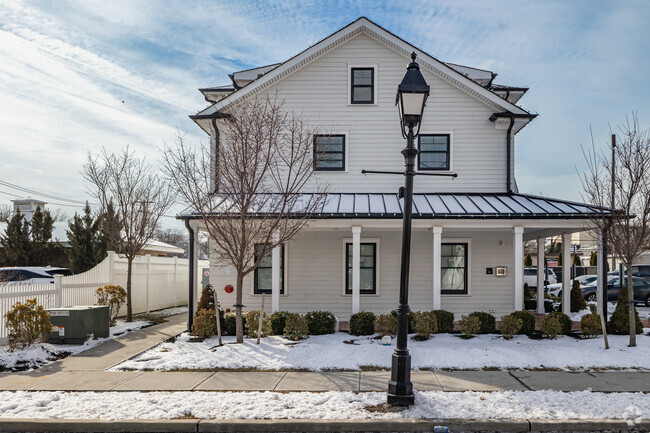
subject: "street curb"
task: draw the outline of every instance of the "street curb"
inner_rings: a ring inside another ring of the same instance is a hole
[[[112,421],[96,420],[0,419],[0,432],[232,432],[396,432],[432,432],[435,426],[448,426],[451,432],[508,431],[526,432],[563,431],[585,431],[596,432],[606,430],[626,431],[630,430],[645,431],[650,429],[649,420],[629,424],[622,420],[593,419],[587,420],[507,420],[489,419],[475,420],[453,419],[342,420],[197,420],[193,419],[171,420],[124,420]]]

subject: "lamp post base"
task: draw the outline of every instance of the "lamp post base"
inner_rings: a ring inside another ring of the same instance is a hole
[[[387,403],[396,406],[410,406],[414,404],[413,386],[410,379],[411,363],[411,357],[408,351],[404,354],[393,353],[392,360],[391,379],[388,383]]]

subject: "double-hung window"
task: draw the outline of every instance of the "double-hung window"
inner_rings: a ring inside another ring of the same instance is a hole
[[[346,150],[345,135],[314,135],[314,159],[313,163],[315,171],[345,171],[345,152]]]
[[[376,294],[376,278],[377,256],[377,243],[360,243],[360,294]],[[346,243],[346,294],[352,294],[352,284],[353,258],[352,254],[353,248],[353,243]]]
[[[420,134],[418,144],[419,155],[418,156],[418,170],[450,170],[450,134]]]
[[[351,104],[374,104],[374,89],[375,83],[374,68],[351,68],[350,87],[351,92],[350,99]]]
[[[262,259],[259,265],[254,272],[254,294],[264,294],[262,293],[271,294],[272,292],[272,250],[267,252]],[[280,246],[280,293],[284,295],[284,246]],[[256,253],[255,260],[257,261],[259,257]],[[260,246],[255,247],[259,250]]]
[[[443,243],[441,246],[441,293],[446,294],[468,294],[468,243]]]

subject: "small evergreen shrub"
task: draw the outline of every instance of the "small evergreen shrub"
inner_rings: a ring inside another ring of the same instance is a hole
[[[375,324],[375,332],[379,333],[382,336],[389,335],[394,336],[397,332],[397,320],[396,315],[388,314],[382,314],[376,317]]]
[[[271,326],[271,335],[284,335],[284,329],[286,325],[286,318],[289,313],[286,311],[279,311],[270,315],[269,319]]]
[[[523,321],[519,318],[511,314],[502,317],[499,324],[499,328],[502,334],[503,338],[507,340],[512,339],[514,335],[518,334],[521,328]]]
[[[480,329],[480,321],[478,316],[474,316],[468,315],[470,316],[462,316],[459,322],[459,327],[461,334],[465,337],[470,337],[475,335],[479,333]]]
[[[493,315],[486,312],[474,312],[469,315],[472,316],[476,316],[479,320],[479,334],[490,334],[496,332],[496,320]]]
[[[569,316],[563,313],[559,312],[554,312],[549,314],[549,316],[552,316],[557,318],[561,326],[561,333],[565,335],[569,335],[571,331],[572,326],[572,322]]]
[[[536,310],[537,306],[537,301],[534,299],[525,299],[524,302],[524,309],[527,310]]]
[[[115,326],[117,316],[121,307],[126,300],[127,294],[123,287],[117,285],[106,285],[96,290],[97,302],[98,305],[109,305],[110,326]]]
[[[592,338],[598,335],[602,335],[602,327],[599,315],[592,313],[587,315],[582,316],[581,321],[581,328],[582,336],[586,338]]]
[[[225,315],[223,321],[222,334],[232,336],[236,335],[236,312],[232,312]],[[244,314],[242,318],[244,329],[246,329],[246,316]]]
[[[16,302],[5,315],[7,331],[8,343],[10,350],[21,349],[28,347],[37,342],[46,342],[52,330],[52,326],[50,320],[50,316],[42,306],[37,304],[36,298],[28,299],[24,303]]]
[[[432,311],[418,311],[413,314],[415,323],[414,324],[414,330],[418,339],[425,340],[429,338],[433,334],[437,332],[437,321],[436,314]]]
[[[542,334],[547,338],[551,339],[555,339],[562,330],[562,326],[557,316],[553,316],[553,313],[544,316],[542,322]]]
[[[306,339],[309,335],[309,329],[307,320],[299,314],[295,313],[289,313],[286,317],[286,323],[284,331],[284,335],[287,339],[294,340]]]
[[[414,320],[413,311],[408,312],[408,328],[407,333],[410,334],[414,333]],[[396,323],[397,321],[397,312],[396,310],[392,310],[390,314],[395,317]]]
[[[204,287],[202,291],[201,296],[197,305],[197,311],[203,309],[214,309],[215,307],[213,286],[209,284]]]
[[[350,319],[349,330],[350,328],[350,334],[359,336],[360,335],[372,335],[374,331],[375,314],[371,312],[360,312],[352,315]]]
[[[628,292],[627,285],[621,288],[614,313],[612,315],[608,325],[609,327],[609,332],[614,334],[629,335],[630,326],[629,321]],[[635,320],[636,326],[636,333],[639,334],[643,332],[643,328],[638,313],[634,307]]]
[[[204,338],[209,338],[217,335],[217,325],[215,313],[215,309],[204,309],[197,310],[194,319],[192,326],[192,333],[197,336]]]
[[[570,302],[571,302],[570,309],[571,312],[578,312],[584,310],[586,307],[586,302],[582,294],[582,289],[580,288],[580,284],[578,280],[574,279],[571,291],[570,293],[571,297]]]
[[[544,308],[546,313],[551,313],[555,311],[556,311],[554,304],[554,302],[550,300],[545,300],[544,303]]]
[[[246,317],[246,322],[244,327],[246,335],[250,338],[257,338],[258,329],[259,325],[259,318],[260,314],[259,310],[251,310],[244,314],[245,319]],[[271,326],[270,321],[268,315],[264,312],[262,323],[261,337],[265,337],[271,334]]]
[[[335,333],[337,320],[335,316],[330,311],[311,311],[304,316],[307,321],[309,330],[309,335],[322,335]]]
[[[524,334],[528,335],[532,334],[535,330],[535,319],[534,315],[527,311],[517,311],[510,314],[522,320],[522,324],[520,329],[518,333],[520,334]]]
[[[434,310],[433,313],[435,313],[438,323],[438,331],[436,332],[443,333],[448,333],[453,331],[454,327],[454,313],[444,310]]]

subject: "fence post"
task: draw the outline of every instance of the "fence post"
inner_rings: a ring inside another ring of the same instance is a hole
[[[152,255],[148,254],[145,256],[146,260],[146,312],[148,313],[150,312],[149,297],[150,286],[151,264],[151,256]]]
[[[108,251],[108,283],[111,284],[115,284],[114,280],[115,260],[115,252],[113,251]]]
[[[56,274],[52,277],[54,278],[55,292],[55,308],[59,308],[62,307],[62,281],[63,275],[57,274]]]
[[[173,281],[174,301],[174,306],[177,307],[178,305],[177,294],[178,290],[177,285],[177,275],[178,257],[174,255],[173,266]]]

